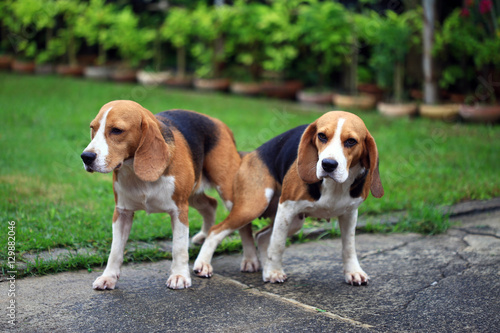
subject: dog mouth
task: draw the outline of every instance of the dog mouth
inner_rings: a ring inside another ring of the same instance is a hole
[[[120,169],[123,163],[120,162],[113,170],[117,170]]]

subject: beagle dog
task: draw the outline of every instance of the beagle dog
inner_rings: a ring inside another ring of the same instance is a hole
[[[148,213],[166,212],[170,215],[173,233],[173,243],[171,273],[166,283],[169,288],[178,289],[190,287],[191,283],[188,261],[189,232],[188,227],[188,208],[191,204],[203,217],[202,230],[193,237],[193,242],[201,243],[214,223],[217,201],[203,192],[208,187],[215,187],[228,209],[231,209],[233,198],[233,180],[241,161],[235,145],[233,134],[227,126],[219,120],[192,111],[176,110],[162,112],[155,115],[134,101],[119,100],[105,104],[91,123],[91,141],[81,155],[85,168],[88,172],[113,173],[113,185],[115,200],[115,207],[113,217],[113,238],[108,262],[103,274],[94,281],[93,289],[114,289],[120,274],[124,250],[130,232],[135,211],[144,210]]]
[[[263,268],[263,281],[277,283],[284,282],[287,277],[282,268],[282,258],[286,243],[286,238],[301,229],[306,216],[328,219],[338,217],[341,231],[343,264],[345,280],[348,284],[357,285],[366,284],[370,277],[361,269],[356,255],[354,238],[359,205],[366,199],[370,191],[374,197],[381,198],[384,193],[379,174],[378,163],[378,150],[374,139],[367,129],[363,121],[356,115],[340,111],[333,111],[324,114],[310,125],[304,125],[290,130],[272,139],[244,157],[235,178],[233,208],[225,220],[211,228],[193,267],[195,274],[201,277],[209,277],[214,273],[210,262],[215,249],[222,239],[234,231],[239,230],[242,240],[244,257],[241,264],[241,270],[245,272],[256,272],[259,268],[259,257]],[[255,247],[250,223],[258,217],[269,217],[273,223],[272,227],[265,228],[256,234],[259,253],[258,257]]]

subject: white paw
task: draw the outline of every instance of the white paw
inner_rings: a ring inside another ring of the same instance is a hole
[[[213,275],[213,269],[210,263],[208,263],[196,261],[193,268],[194,274],[196,274],[198,277],[209,278]]]
[[[184,276],[179,274],[180,275],[171,275],[168,279],[166,283],[167,287],[173,289],[184,289],[190,287],[191,287],[191,279],[189,276],[187,277]]]
[[[345,272],[344,274],[346,283],[350,284],[354,286],[366,285],[368,283],[369,277],[363,270],[358,270],[360,271],[349,272]]]
[[[200,231],[195,235],[191,238],[192,243],[199,245],[203,244],[205,240],[207,235],[204,233]]]
[[[114,276],[106,276],[102,275],[96,279],[93,283],[93,289],[101,290],[105,290],[106,289],[110,290],[114,289],[117,282],[118,278]]]
[[[287,277],[283,270],[282,269],[278,269],[276,270],[272,270],[270,271],[264,270],[263,275],[263,280],[264,282],[277,283],[282,283],[286,281]]]
[[[241,272],[246,272],[250,273],[257,272],[260,268],[259,260],[256,258],[252,258],[248,259],[243,257],[240,267]]]

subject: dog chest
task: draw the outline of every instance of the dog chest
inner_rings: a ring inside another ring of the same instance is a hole
[[[145,210],[147,213],[172,212],[178,208],[172,198],[175,188],[175,176],[161,176],[156,182],[143,182],[134,175],[126,174],[119,174],[114,184],[114,188],[117,196],[117,207],[120,208],[134,211],[139,210]]]

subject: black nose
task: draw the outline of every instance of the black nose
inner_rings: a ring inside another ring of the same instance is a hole
[[[322,166],[325,171],[329,173],[333,171],[337,168],[338,164],[338,162],[334,160],[330,159],[323,159],[322,162]]]
[[[81,155],[81,157],[83,161],[86,165],[91,165],[95,160],[97,156],[97,154],[92,152],[83,152]]]

